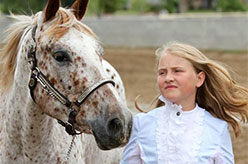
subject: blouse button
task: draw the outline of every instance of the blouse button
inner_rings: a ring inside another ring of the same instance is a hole
[[[181,113],[179,111],[175,114],[178,116],[180,116]]]

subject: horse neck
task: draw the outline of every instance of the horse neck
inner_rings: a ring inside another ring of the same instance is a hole
[[[28,73],[18,75],[18,70],[16,73],[16,79],[14,83],[10,93],[8,96],[8,102],[4,103],[6,104],[5,111],[6,121],[4,129],[8,135],[6,135],[4,139],[5,143],[4,151],[8,152],[11,155],[16,156],[16,154],[26,155],[21,158],[23,158],[21,163],[26,163],[27,158],[31,158],[34,160],[38,159],[40,163],[51,163],[57,160],[65,160],[63,159],[66,155],[67,149],[71,141],[72,137],[66,134],[63,127],[58,124],[55,119],[52,118],[43,113],[43,112],[33,101],[30,95],[29,96],[30,92],[27,84],[29,79]],[[77,142],[76,147],[73,148],[72,153],[79,155],[84,155],[84,150],[82,144],[78,138],[75,142]],[[71,159],[71,163],[76,163],[76,159]]]

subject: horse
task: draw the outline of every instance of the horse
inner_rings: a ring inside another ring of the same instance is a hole
[[[119,163],[120,153],[119,147],[123,147],[129,140],[132,127],[132,115],[126,104],[124,87],[119,75],[116,71],[103,57],[103,49],[99,40],[92,30],[81,21],[87,8],[88,0],[76,0],[70,8],[64,8],[60,6],[60,0],[49,0],[43,10],[30,16],[24,15],[11,15],[17,22],[12,24],[7,33],[9,33],[5,44],[0,53],[0,151],[0,164],[44,164],[44,163],[55,164],[70,163],[75,164],[92,164],[96,163],[107,164],[112,164]]]

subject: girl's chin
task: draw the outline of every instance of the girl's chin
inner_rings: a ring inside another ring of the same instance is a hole
[[[177,99],[177,97],[173,96],[164,96],[164,98],[173,103],[175,103]]]

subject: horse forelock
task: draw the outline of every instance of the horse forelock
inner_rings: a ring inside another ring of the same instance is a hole
[[[50,26],[45,30],[45,34],[49,37],[57,38],[55,39],[60,39],[64,34],[68,32],[69,28],[73,27],[79,31],[91,36],[91,37],[96,38],[96,36],[94,32],[87,26],[81,22],[76,19],[76,18],[70,9],[68,9],[60,8],[57,13],[55,18],[52,21]]]

